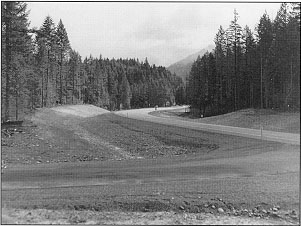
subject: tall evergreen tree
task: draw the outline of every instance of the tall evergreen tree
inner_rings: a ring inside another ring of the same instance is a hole
[[[79,92],[80,86],[80,76],[81,62],[81,58],[79,54],[75,50],[71,50],[70,53],[70,55],[68,63],[68,73],[66,79],[68,81],[67,86],[67,91],[70,90],[71,90],[71,95],[70,93],[71,99],[71,103],[73,104],[79,102],[80,98],[80,90]]]
[[[130,104],[132,94],[131,92],[129,83],[125,74],[122,75],[121,88],[121,102],[124,109],[129,109],[131,107]]]
[[[56,92],[53,81],[54,79],[56,59],[56,52],[55,54],[56,46],[55,26],[51,17],[47,16],[44,21],[36,37],[37,47],[38,45],[37,60],[39,62],[41,73],[41,104],[44,108],[44,106],[51,106],[55,101]]]
[[[215,50],[214,50],[216,62],[216,75],[219,97],[218,104],[219,112],[225,112],[226,105],[225,96],[225,90],[226,70],[226,56],[227,52],[226,39],[226,35],[224,30],[221,25],[220,27],[217,34],[216,34],[214,42],[215,42]]]
[[[232,48],[232,49],[234,56],[234,63],[233,67],[234,75],[233,81],[234,99],[234,110],[237,110],[239,106],[238,99],[239,99],[238,95],[239,91],[238,90],[240,78],[239,69],[239,59],[241,47],[242,29],[240,25],[238,23],[238,14],[236,10],[234,10],[234,17],[228,29],[227,30],[227,34],[229,38],[230,43],[229,43]]]
[[[270,51],[271,53],[268,59],[269,65],[268,71],[273,82],[270,87],[268,103],[268,107],[279,107],[285,109],[289,109],[293,106],[296,101],[293,81],[294,77],[298,84],[298,73],[296,67],[299,63],[300,66],[300,32],[299,28],[300,26],[294,18],[292,6],[286,3],[283,3],[280,8],[275,19],[274,24],[274,39],[271,46]],[[295,60],[299,58],[299,60]]]
[[[243,107],[254,107],[255,105],[255,95],[258,91],[255,89],[260,86],[260,78],[258,75],[258,66],[257,68],[258,62],[257,57],[256,44],[255,39],[252,32],[248,26],[246,26],[243,33],[243,41],[244,47],[243,45],[244,53],[244,62],[242,66],[243,68],[243,75],[244,79],[243,86],[241,89],[244,93],[246,95],[239,95],[243,98],[244,98],[243,102]]]
[[[65,60],[68,59],[68,54],[70,50],[70,45],[68,36],[65,28],[63,24],[61,19],[60,19],[55,32],[56,43],[58,51],[59,59],[58,58],[59,62],[58,61],[59,67],[59,101],[62,105],[63,99],[63,71]],[[67,90],[65,90],[65,94],[67,95]],[[67,88],[65,85],[65,89]]]
[[[2,85],[2,98],[1,102],[4,103],[2,110],[4,113],[4,120],[10,120],[10,109],[14,107],[15,111],[15,118],[18,119],[19,115],[19,109],[22,104],[20,101],[20,96],[24,95],[24,80],[26,79],[26,75],[30,69],[28,63],[29,56],[32,48],[30,35],[28,33],[28,25],[29,27],[28,17],[27,4],[23,2],[1,2],[2,39],[1,47],[2,67],[2,71],[1,75]],[[15,106],[11,105],[14,98]]]
[[[268,107],[269,88],[270,80],[268,75],[270,74],[266,71],[266,70],[268,66],[268,56],[273,39],[273,26],[272,22],[266,12],[260,19],[257,29],[258,48],[260,55],[260,63],[259,65],[261,69],[260,75],[261,77],[261,92],[260,90],[261,96],[261,107]],[[264,91],[263,89],[264,86]]]

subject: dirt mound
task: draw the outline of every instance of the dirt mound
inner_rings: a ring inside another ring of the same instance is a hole
[[[110,111],[91,105],[65,105],[63,106],[59,106],[51,108],[53,110],[60,113],[67,115],[69,114],[72,115],[86,118],[87,117],[93,117],[102,114],[107,113]]]

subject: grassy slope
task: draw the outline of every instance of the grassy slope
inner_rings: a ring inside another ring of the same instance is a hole
[[[157,116],[170,117],[176,117],[179,119],[186,120],[203,123],[223,125],[256,129],[260,129],[260,125],[262,122],[263,129],[268,130],[280,132],[300,133],[300,113],[279,112],[271,110],[246,109],[222,115],[203,118],[192,118],[189,114],[185,114],[184,110],[178,111],[179,110],[160,112],[161,111],[150,113]]]

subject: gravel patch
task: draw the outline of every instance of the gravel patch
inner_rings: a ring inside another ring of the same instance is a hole
[[[110,212],[86,211],[61,211],[41,209],[30,210],[16,209],[2,209],[2,223],[5,224],[94,224],[117,225],[177,225],[181,224],[204,225],[292,225],[297,223],[283,219],[269,219],[253,218],[242,216],[221,216],[208,213],[187,213],[165,212],[150,212],[146,213],[136,212],[120,212],[116,211]]]

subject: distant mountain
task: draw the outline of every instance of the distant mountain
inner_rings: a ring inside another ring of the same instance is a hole
[[[210,45],[201,50],[191,55],[190,55],[183,59],[173,64],[166,68],[172,73],[174,73],[183,79],[184,83],[186,79],[186,78],[189,74],[193,63],[197,58],[200,54],[201,58],[208,50],[210,52],[213,48],[214,50],[214,45]]]

